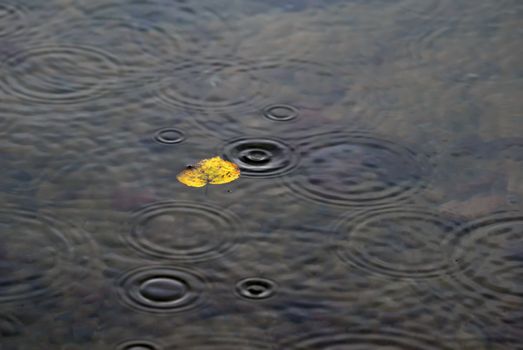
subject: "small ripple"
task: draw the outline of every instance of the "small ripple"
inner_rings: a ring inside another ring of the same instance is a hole
[[[173,128],[165,128],[158,130],[155,134],[154,139],[159,142],[161,143],[168,144],[175,144],[184,141],[185,137],[183,132],[177,129]]]
[[[202,294],[205,283],[204,279],[191,270],[161,266],[139,268],[131,271],[126,274],[119,280],[117,292],[120,300],[130,307],[143,311],[155,313],[168,313],[185,311],[197,307],[202,301]]]
[[[236,292],[242,297],[249,299],[265,299],[271,297],[275,292],[276,286],[275,282],[268,279],[262,278],[253,277],[249,278],[246,278],[240,281],[236,285]]]
[[[105,93],[114,82],[119,72],[119,63],[115,58],[104,52],[94,48],[85,46],[42,46],[28,49],[17,54],[6,61],[2,69],[3,75],[0,81],[1,87],[11,94],[26,100],[51,104],[73,104],[95,98]]]
[[[276,104],[265,107],[263,111],[265,116],[269,119],[276,121],[289,121],[294,119],[299,115],[298,109],[292,106],[283,104]]]
[[[495,299],[507,307],[519,305],[523,302],[523,244],[523,214],[516,212],[499,212],[470,223],[463,227],[449,241],[449,245],[455,247],[453,258],[460,269],[460,273],[456,277],[456,281],[469,293]]]
[[[86,274],[86,262],[83,257],[93,254],[90,241],[81,230],[63,223],[47,215],[16,209],[9,209],[5,208],[0,211],[0,231],[3,237],[0,249],[0,303],[10,303],[23,302],[30,299],[37,299],[55,297],[70,284],[77,280]],[[26,237],[31,237],[30,241]]]
[[[225,254],[234,247],[235,241],[240,227],[239,221],[234,214],[224,209],[201,203],[178,201],[166,201],[162,202],[156,202],[134,213],[129,234],[125,236],[126,241],[139,252],[151,257],[181,261],[198,261],[217,258]]]
[[[25,10],[18,6],[9,5],[4,3],[5,4],[0,4],[0,38],[3,37],[12,36],[25,30],[27,26],[26,19]]]
[[[357,133],[341,133],[331,132],[318,135],[302,140],[300,149],[301,160],[295,171],[287,180],[289,185],[296,193],[308,199],[323,203],[342,206],[370,206],[398,202],[410,196],[419,190],[424,185],[424,178],[429,169],[428,159],[422,157],[407,147],[371,134]]]
[[[435,350],[450,349],[451,347],[446,346],[435,339],[419,334],[410,333],[383,328],[379,330],[355,329],[341,331],[319,332],[306,334],[293,339],[286,340],[283,344],[283,348],[296,350],[301,349],[343,349],[347,350],[352,349],[376,349],[380,348],[404,350]]]
[[[280,140],[269,138],[240,138],[228,142],[223,148],[222,152],[225,158],[233,162],[239,166],[242,172],[242,176],[261,177],[270,177],[279,176],[292,170],[298,164],[298,156],[292,147]]]
[[[345,218],[337,225],[336,230],[339,234],[336,241],[336,252],[339,258],[350,265],[354,265],[365,270],[398,278],[428,278],[450,273],[453,269],[448,248],[443,242],[455,229],[457,224],[425,209],[415,208],[384,208],[361,213],[354,217],[352,215]]]
[[[119,350],[159,350],[163,348],[161,347],[156,344],[152,342],[140,340],[136,340],[131,341],[127,341],[119,344],[116,349]]]
[[[354,279],[350,279],[350,288],[343,284],[348,281],[347,272],[335,258],[318,253],[326,251],[328,242],[325,238],[325,234],[313,234],[309,232],[285,230],[267,233],[253,233],[242,236],[233,252],[209,267],[207,273],[226,282],[217,287],[213,294],[231,302],[220,305],[221,313],[240,316],[245,312],[249,313],[244,308],[239,314],[239,309],[233,306],[240,300],[245,299],[254,303],[239,303],[252,311],[262,302],[266,311],[276,311],[281,318],[292,320],[294,315],[309,311],[330,309],[332,305],[348,304],[357,300],[359,292],[355,293],[353,288]]]

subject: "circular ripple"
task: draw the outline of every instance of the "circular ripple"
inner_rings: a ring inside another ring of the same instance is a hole
[[[413,350],[450,349],[450,347],[446,346],[435,339],[429,338],[419,334],[415,334],[398,331],[389,331],[385,329],[379,332],[368,330],[363,330],[359,331],[355,330],[340,332],[330,332],[307,334],[296,339],[287,341],[283,344],[283,348],[296,350],[301,349],[326,349],[333,350],[366,349],[384,349]]]
[[[199,113],[214,113],[223,112],[240,113],[255,110],[256,102],[260,97],[260,86],[261,82],[254,77],[249,66],[242,62],[215,60],[200,61],[193,59],[189,61],[184,61],[174,67],[168,77],[164,79],[154,86],[154,94],[158,96],[160,100],[169,105],[183,110],[187,110]]]
[[[268,138],[240,138],[228,142],[223,148],[222,152],[224,157],[238,165],[242,172],[242,176],[263,177],[271,177],[280,175],[288,172],[294,168],[298,161],[298,156],[290,146],[280,140]]]
[[[240,281],[236,284],[236,292],[242,297],[249,299],[265,299],[270,297],[275,293],[276,284],[272,281],[267,279],[261,278],[247,278]]]
[[[199,57],[201,51],[208,50],[215,53],[220,52],[228,52],[237,41],[236,30],[221,12],[194,2],[164,0],[154,1],[138,1],[118,0],[104,3],[86,3],[77,5],[84,13],[87,18],[112,22],[120,21],[119,26],[133,26],[137,29],[126,30],[120,27],[119,31],[123,38],[130,39],[129,43],[115,43],[119,46],[131,45],[137,47],[142,46],[144,53],[148,54],[154,60],[160,59],[164,61],[171,59],[181,52]],[[108,42],[100,34],[107,35],[106,24],[102,23],[101,30],[92,29],[94,34],[100,37],[102,44]],[[112,36],[109,32],[109,37],[116,38]],[[167,44],[162,46],[157,44]]]
[[[4,88],[10,93],[24,99],[46,103],[70,104],[95,98],[104,93],[108,85],[112,84],[119,71],[119,64],[116,59],[106,53],[90,47],[74,46],[46,46],[33,48],[21,52],[7,60],[2,70],[3,74],[1,82]]]
[[[471,223],[462,228],[449,242],[450,246],[455,247],[453,257],[460,268],[460,273],[456,276],[459,283],[471,293],[496,299],[507,305],[520,305],[523,300],[523,214],[510,212],[494,214]]]
[[[298,116],[298,111],[295,107],[288,105],[271,105],[264,108],[264,115],[269,119],[277,121],[288,121],[294,119]]]
[[[59,38],[59,41],[96,47],[118,58],[120,68],[123,72],[132,73],[150,71],[172,57],[180,54],[182,44],[180,39],[173,28],[164,27],[157,23],[152,23],[142,20],[137,20],[130,18],[121,18],[109,16],[99,16],[95,14],[86,19],[77,19],[61,22],[56,27],[52,27],[54,37]],[[119,14],[111,14],[116,16]]]
[[[86,263],[82,257],[91,254],[90,244],[81,231],[74,227],[68,226],[46,215],[20,210],[1,209],[0,214],[0,233],[2,237],[2,244],[0,248],[0,299],[0,303],[23,302],[30,299],[39,299],[57,296],[67,285],[76,281],[85,273]]]
[[[364,206],[381,205],[386,203],[397,202],[411,195],[421,187],[428,168],[425,159],[420,158],[415,152],[399,144],[367,134],[353,133],[325,133],[303,141],[301,148],[301,160],[299,165],[288,180],[290,187],[297,193],[307,198],[321,203],[344,206]]]
[[[179,261],[200,261],[220,257],[231,249],[234,245],[239,228],[239,220],[231,213],[224,209],[199,203],[176,201],[165,201],[152,204],[135,213],[131,225],[131,233],[125,237],[129,244],[141,253],[157,258],[162,258]]]
[[[153,138],[157,141],[161,143],[170,144],[174,144],[182,142],[185,138],[184,133],[179,130],[172,128],[163,128],[165,129],[158,130]]]
[[[163,313],[178,312],[194,308],[202,299],[201,294],[203,290],[204,282],[202,278],[196,275],[191,271],[179,268],[161,267],[146,267],[134,270],[128,273],[121,278],[118,284],[118,294],[121,300],[129,306],[143,311],[155,313]]]
[[[428,211],[414,208],[388,208],[365,212],[354,217],[344,218],[338,225],[336,230],[339,234],[336,244],[336,254],[347,263],[372,272],[402,278],[427,278],[449,273],[453,268],[447,247],[442,243],[455,229],[455,223]]]
[[[118,345],[116,350],[159,350],[160,348],[159,346],[152,342],[140,340],[136,340],[138,341],[127,341]]]
[[[10,36],[15,33],[23,31],[26,27],[25,10],[24,12],[21,8],[6,4],[0,4],[0,37]]]
[[[271,60],[249,61],[227,56],[222,59],[193,59],[181,62],[165,72],[166,78],[156,84],[151,84],[151,94],[160,101],[176,109],[193,113],[191,119],[197,126],[220,136],[228,136],[245,134],[245,130],[271,131],[270,122],[261,116],[264,108],[273,106],[271,118],[281,120],[291,120],[299,108],[311,108],[315,109],[330,106],[338,100],[347,89],[345,82],[341,80],[333,67],[325,66],[310,62],[295,60]],[[276,100],[285,104],[273,105]]]

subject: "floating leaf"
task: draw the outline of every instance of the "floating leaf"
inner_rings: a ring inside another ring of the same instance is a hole
[[[237,165],[231,162],[225,160],[217,156],[212,158],[202,160],[195,165],[188,166],[185,170],[181,171],[177,176],[178,181],[188,186],[195,187],[202,187],[208,184],[223,184],[231,182],[240,177],[240,171]]]

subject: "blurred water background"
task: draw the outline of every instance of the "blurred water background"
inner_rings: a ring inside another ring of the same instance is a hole
[[[523,324],[523,211],[522,36],[523,2],[516,0],[286,0],[53,0],[47,1],[1,0],[0,13],[0,350],[81,349],[151,350],[272,349],[520,349]],[[185,187],[175,176],[188,165],[217,154],[239,165],[243,174],[238,181],[205,189]]]

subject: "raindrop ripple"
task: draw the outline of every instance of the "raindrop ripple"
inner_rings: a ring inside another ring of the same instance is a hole
[[[454,246],[453,258],[459,267],[459,272],[454,279],[469,293],[496,299],[508,307],[521,306],[523,299],[523,214],[519,212],[499,212],[469,223],[460,229],[449,241],[449,245]]]
[[[190,119],[196,126],[220,137],[227,137],[245,135],[245,130],[271,132],[270,118],[281,121],[295,119],[300,108],[311,108],[316,109],[332,105],[339,98],[340,92],[347,90],[347,83],[342,79],[336,79],[340,76],[334,67],[302,60],[271,59],[251,60],[228,56],[221,58],[193,58],[178,62],[164,72],[165,78],[150,86],[150,95],[172,108],[192,114]]]
[[[161,348],[153,342],[141,340],[133,340],[129,341],[126,341],[122,343],[119,344],[116,349],[119,350],[160,350]]]
[[[168,59],[179,54],[181,49],[180,39],[174,34],[172,28],[161,27],[159,23],[152,23],[143,19],[139,20],[127,17],[118,17],[119,13],[103,14],[90,14],[87,19],[75,19],[62,22],[55,26],[51,27],[52,35],[62,42],[78,44],[97,47],[100,51],[118,58],[119,68],[128,77],[137,77],[136,73],[141,73],[139,77],[147,72],[148,79],[155,68],[162,65]],[[144,80],[139,80],[139,84],[145,84]]]
[[[147,55],[149,62],[141,60],[142,66],[150,67],[152,63],[165,62],[181,54],[198,57],[202,51],[210,49],[214,52],[221,50],[228,52],[232,45],[236,44],[236,31],[231,21],[228,21],[221,11],[217,11],[212,7],[193,2],[164,0],[150,1],[139,1],[116,0],[109,2],[85,2],[78,5],[85,17],[100,21],[101,25],[89,26],[95,29],[94,34],[99,42],[103,45],[112,43],[122,49],[133,49],[129,53],[141,52]],[[99,30],[100,27],[111,26],[115,24],[117,36],[109,34],[108,38],[104,38],[98,34],[106,35],[112,28]],[[124,43],[117,42],[118,37],[125,38]],[[137,65],[133,65],[134,68],[141,68]]]
[[[160,99],[163,103],[181,110],[207,115],[211,113],[227,112],[233,114],[246,112],[255,110],[256,102],[261,97],[258,84],[262,83],[254,77],[248,63],[239,61],[232,58],[228,60],[221,60],[215,59],[201,60],[197,59],[183,60],[170,69],[171,73],[157,84],[152,85],[153,89],[152,93]]]
[[[273,177],[282,175],[292,170],[298,163],[299,158],[296,152],[291,146],[280,140],[273,138],[240,138],[229,141],[223,148],[222,154],[227,159],[233,162],[239,166],[243,176],[252,177]]]
[[[173,128],[165,128],[158,130],[155,134],[154,139],[159,142],[161,143],[168,144],[174,144],[179,143],[185,140],[185,137],[183,132],[177,129]]]
[[[265,299],[271,297],[275,293],[276,285],[273,281],[263,278],[251,277],[253,278],[247,278],[240,281],[236,285],[236,290],[237,294],[244,298],[256,300],[259,299]]]
[[[179,268],[173,268],[165,266],[155,266],[153,267],[142,267],[131,271],[126,274],[119,280],[117,292],[120,300],[129,306],[135,309],[147,312],[156,313],[171,313],[184,311],[198,306],[202,300],[202,294],[205,284],[204,279],[194,272],[195,271]]]
[[[240,228],[240,222],[234,214],[225,209],[201,203],[180,201],[164,201],[151,204],[134,213],[133,217],[130,223],[130,233],[124,236],[127,242],[139,252],[149,257],[179,261],[199,261],[217,258],[225,254],[233,248]]]
[[[341,206],[376,206],[399,202],[412,195],[424,186],[424,180],[430,169],[429,159],[402,145],[368,133],[358,133],[329,132],[302,139],[298,145],[300,150],[300,162],[291,176],[286,178],[289,186],[296,194],[320,203]]]
[[[118,60],[107,53],[91,47],[83,46],[62,45],[60,46],[46,46],[29,48],[16,54],[5,62],[2,68],[1,87],[11,94],[30,101],[51,104],[74,104],[82,101],[94,99],[105,93],[115,82],[120,72],[120,66]]]
[[[92,243],[83,231],[73,226],[68,225],[41,212],[37,213],[18,209],[11,209],[3,208],[0,212],[0,233],[3,237],[0,249],[0,257],[3,262],[0,268],[0,304],[24,302],[35,299],[39,300],[58,297],[61,293],[70,284],[85,276],[89,272],[83,257],[94,255]]]
[[[295,119],[298,115],[298,110],[294,107],[289,105],[280,104],[276,105],[271,105],[264,108],[264,115],[269,119],[276,121],[289,121]]]
[[[348,264],[370,272],[390,276],[396,278],[430,278],[451,273],[455,269],[450,256],[450,249],[444,243],[448,236],[455,231],[457,224],[425,209],[402,207],[376,209],[357,214],[356,216],[350,215],[342,219],[335,229],[338,233],[335,243],[337,256]]]

